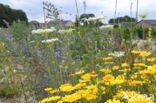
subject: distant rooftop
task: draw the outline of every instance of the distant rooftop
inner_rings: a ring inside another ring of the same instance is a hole
[[[149,27],[156,28],[156,20],[151,20],[153,19],[149,20],[151,19],[147,20],[143,20],[139,21],[136,25],[140,26]]]
[[[137,23],[144,21],[143,22],[149,23],[147,24],[155,25],[156,24],[156,20],[142,20]]]

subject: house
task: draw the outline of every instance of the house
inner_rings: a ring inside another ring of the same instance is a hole
[[[31,21],[30,23],[34,29],[38,29],[44,26],[52,27],[56,26],[56,22],[52,21],[50,21],[47,23],[41,23],[37,21]],[[74,22],[73,22],[69,20],[62,20],[61,22],[61,26],[62,25],[65,27],[70,27],[75,26]]]
[[[67,21],[63,21],[64,28],[65,27],[71,27],[75,26],[74,22],[73,22],[69,20],[65,20]]]
[[[140,21],[135,25],[140,26],[151,28],[156,28],[156,20],[142,20]]]
[[[37,21],[31,21],[30,24],[32,25],[33,29],[38,29],[40,27],[40,23]]]

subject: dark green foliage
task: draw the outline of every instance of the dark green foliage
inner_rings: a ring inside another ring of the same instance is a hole
[[[21,10],[16,10],[12,9],[8,6],[6,5],[0,4],[0,27],[7,27],[7,26],[4,22],[3,20],[7,21],[10,25],[14,22],[12,21],[15,21],[19,20],[28,22],[28,20],[26,14]]]
[[[1,84],[0,89],[0,97],[3,98],[3,97],[8,98],[12,98],[19,95],[19,89],[14,85],[10,85],[7,83],[3,83],[5,84]]]
[[[112,27],[116,28],[119,28],[119,25],[116,24]]]
[[[128,16],[123,16],[125,17],[120,17],[113,19],[113,18],[109,20],[110,25],[111,24],[114,23],[118,23],[131,22],[136,22],[136,19],[134,18],[132,18]]]
[[[85,19],[87,19],[91,17],[95,17],[95,15],[93,14],[83,14],[80,16],[80,20]]]
[[[156,28],[152,28],[152,35],[155,40],[156,38]]]
[[[143,39],[143,35],[145,34],[145,38],[147,36],[148,32],[148,28],[143,27],[139,26],[140,27],[136,27],[134,30],[134,33],[141,39]]]

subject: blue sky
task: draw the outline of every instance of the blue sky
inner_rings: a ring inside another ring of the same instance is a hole
[[[29,21],[33,20],[37,20],[41,22],[43,22],[43,17],[42,2],[44,1],[48,1],[55,5],[58,9],[62,9],[62,14],[61,12],[60,18],[68,20],[74,20],[76,12],[75,4],[75,0],[0,0],[0,4],[1,3],[8,5],[12,8],[17,9],[21,9],[26,12]],[[93,13],[97,16],[103,16],[101,15],[107,16],[107,19],[104,21],[107,22],[108,20],[108,19],[113,17],[114,13],[115,4],[115,0],[85,0],[86,1],[87,5],[87,13]],[[149,15],[147,19],[156,19],[156,8],[155,3],[156,5],[156,0],[139,0],[139,12],[140,14],[144,13],[148,13]],[[136,0],[123,0],[118,0],[118,5],[117,16],[122,16],[131,14],[130,13],[130,5],[131,1],[132,1],[133,5],[133,17],[135,17],[136,7]],[[84,12],[83,7],[83,0],[77,0],[80,13],[82,13]]]

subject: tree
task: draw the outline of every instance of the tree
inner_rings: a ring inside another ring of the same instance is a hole
[[[7,5],[0,4],[0,27],[7,27],[7,26],[4,22],[4,20],[8,22],[10,25],[15,21],[19,20],[24,21],[27,23],[28,23],[28,20],[26,15],[22,10],[18,10],[12,9]]]
[[[136,19],[134,18],[132,18],[128,16],[123,16],[125,17],[120,17],[113,19],[113,18],[109,20],[110,25],[111,24],[115,22],[117,25],[117,23],[130,22],[136,22]]]

